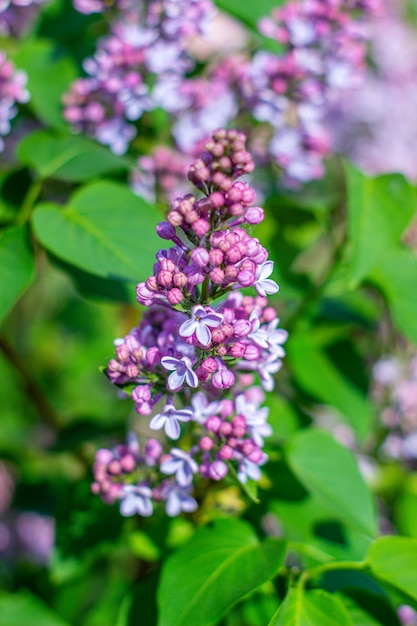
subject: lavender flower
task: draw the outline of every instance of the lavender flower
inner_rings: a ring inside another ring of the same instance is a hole
[[[152,491],[147,485],[140,485],[136,486],[132,485],[127,485],[123,487],[120,498],[120,511],[121,515],[126,517],[138,514],[145,517],[152,515],[153,511],[153,507],[151,498],[152,496]]]
[[[172,357],[163,357],[161,360],[161,365],[168,370],[172,370],[172,372],[169,376],[167,382],[167,386],[170,391],[177,391],[181,388],[185,381],[189,386],[194,388],[198,386],[198,378],[192,368],[192,363],[188,357],[184,356],[179,359]]]
[[[178,448],[172,448],[169,455],[164,458],[160,466],[160,472],[167,474],[175,474],[177,482],[181,487],[188,487],[192,482],[194,474],[198,472],[198,465],[191,455]]]
[[[215,328],[221,325],[224,317],[207,307],[205,308],[200,305],[193,306],[191,313],[191,319],[187,320],[180,326],[179,331],[180,336],[185,337],[190,337],[195,333],[197,339],[204,347],[208,347],[211,342],[211,333],[210,328]]]

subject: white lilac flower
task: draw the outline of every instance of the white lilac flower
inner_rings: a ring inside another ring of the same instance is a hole
[[[245,417],[249,432],[255,444],[262,448],[264,441],[264,437],[268,437],[271,436],[273,431],[271,425],[267,422],[269,410],[266,406],[261,408],[256,404],[251,402],[246,399],[244,394],[239,394],[235,400],[236,413]]]
[[[176,409],[173,404],[168,403],[164,407],[161,413],[154,416],[149,425],[152,430],[158,430],[164,428],[166,435],[171,439],[178,439],[181,433],[179,422],[186,422],[191,420],[193,415],[191,409]]]
[[[286,330],[277,328],[280,319],[276,318],[270,322],[265,330],[268,346],[271,352],[275,354],[275,356],[281,357],[285,356],[285,352],[283,348],[282,349],[282,344],[286,342],[288,338],[288,333]]]
[[[139,514],[145,517],[151,516],[153,512],[153,506],[151,498],[152,494],[151,488],[145,485],[140,485],[136,486],[132,485],[126,485],[122,488],[120,507],[120,512],[122,516],[132,516],[136,514]]]
[[[212,310],[207,311],[202,305],[195,305],[191,312],[192,317],[184,322],[180,327],[179,332],[180,336],[185,337],[190,337],[195,333],[198,340],[203,346],[209,346],[211,342],[211,335],[210,328],[218,327],[223,322],[223,315],[219,314]]]
[[[256,272],[254,286],[259,295],[264,297],[267,295],[276,293],[280,289],[276,282],[269,278],[273,271],[274,265],[274,261],[267,261],[256,268]]]
[[[190,387],[195,388],[198,386],[198,378],[192,368],[191,360],[185,356],[180,359],[173,357],[166,356],[161,359],[162,366],[166,369],[172,371],[167,380],[167,386],[170,391],[177,391],[181,388],[185,381]]]
[[[282,362],[278,356],[274,353],[270,354],[265,353],[258,361],[244,361],[237,364],[237,369],[256,371],[260,378],[263,388],[267,391],[272,391],[274,387],[274,380],[272,376],[280,370],[282,366]]]
[[[261,478],[262,473],[259,465],[245,458],[240,462],[237,474],[238,478],[241,483],[246,483],[248,478],[252,480],[257,481]],[[261,465],[265,463],[268,457],[265,455],[261,462]]]
[[[197,473],[199,468],[197,463],[191,456],[191,455],[178,448],[173,448],[170,452],[163,460],[160,466],[160,472],[167,474],[175,474],[177,482],[181,487],[187,487],[193,482],[193,474]]]

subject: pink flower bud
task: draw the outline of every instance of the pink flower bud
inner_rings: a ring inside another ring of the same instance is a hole
[[[106,449],[98,449],[96,453],[95,458],[96,462],[101,464],[106,465],[111,462],[113,458],[113,454],[110,450]]]
[[[208,357],[208,358],[204,360],[201,364],[201,366],[206,372],[210,373],[214,373],[217,369],[217,365],[216,360],[212,357]]]
[[[112,460],[108,466],[108,472],[114,475],[118,475],[121,473],[122,469],[119,461],[115,459],[113,460]]]
[[[221,425],[219,430],[220,434],[226,437],[230,435],[232,431],[232,425],[228,422],[223,422]]]
[[[215,267],[210,271],[209,276],[213,283],[218,284],[222,284],[224,280],[224,271],[219,267]]]
[[[146,354],[145,359],[148,366],[152,368],[160,364],[161,360],[161,354],[159,350],[155,345],[154,347],[150,347],[146,352]]]
[[[227,265],[224,271],[225,273],[225,280],[228,282],[233,282],[235,281],[238,274],[238,269],[236,266],[232,265]]]
[[[243,343],[239,342],[237,342],[233,344],[229,350],[229,354],[235,358],[243,358],[243,357],[245,353],[246,347]]]
[[[260,351],[258,347],[253,344],[249,344],[246,348],[245,355],[245,359],[249,361],[254,361],[259,359],[260,355]]]
[[[222,420],[217,416],[210,416],[207,420],[205,426],[206,429],[214,433],[217,433],[222,425]]]
[[[209,254],[205,248],[199,247],[193,250],[191,254],[191,258],[194,264],[199,267],[203,268],[208,264],[209,260]]]
[[[120,463],[121,467],[124,472],[131,472],[135,469],[136,465],[136,462],[134,458],[131,454],[127,454],[121,458]]]
[[[168,222],[175,227],[176,226],[181,226],[183,223],[183,216],[178,212],[179,211],[173,210],[168,213],[167,218]]]
[[[220,343],[224,341],[225,337],[225,336],[221,328],[213,328],[213,329],[211,333],[212,341],[214,343]]]
[[[243,205],[239,202],[237,202],[232,204],[229,208],[229,213],[233,216],[238,217],[244,214],[244,208]]]
[[[145,446],[145,456],[149,458],[154,460],[158,460],[162,452],[162,447],[161,443],[157,440],[153,438],[152,438],[147,441],[147,442]]]
[[[241,448],[242,453],[246,456],[247,456],[253,452],[255,448],[255,445],[250,441],[246,441]]]
[[[247,270],[239,271],[239,272],[237,276],[237,280],[241,286],[246,287],[252,286],[254,284],[255,280],[255,275],[254,273]]]
[[[213,386],[218,389],[225,389],[229,388],[234,384],[235,380],[235,376],[228,368],[223,370],[219,370],[213,374],[212,381],[211,381]]]
[[[210,465],[209,472],[209,477],[214,480],[222,480],[226,475],[228,471],[228,467],[227,466],[224,462],[220,460],[216,460]]]
[[[223,419],[228,417],[232,415],[234,411],[234,404],[232,400],[228,399],[224,399],[222,402],[221,407],[221,416]]]
[[[209,232],[210,228],[210,224],[207,220],[200,218],[193,223],[192,228],[193,232],[199,237],[203,237]]]
[[[255,448],[248,456],[247,458],[251,461],[255,463],[259,463],[262,461],[263,457],[263,453],[259,448]]]
[[[265,322],[269,322],[273,320],[277,317],[277,314],[274,308],[272,307],[267,307],[263,312],[263,319]]]
[[[224,253],[218,248],[213,248],[209,253],[209,260],[212,265],[219,266],[223,261],[224,257]]]
[[[173,288],[167,293],[167,298],[170,304],[173,305],[179,304],[183,299],[183,295],[181,291],[177,288]]]
[[[136,289],[136,293],[137,299],[139,303],[145,306],[149,306],[152,304],[154,296],[153,292],[148,289],[145,285],[145,283],[139,283]]]
[[[185,220],[190,226],[198,221],[199,221],[199,217],[197,211],[193,209],[186,212],[185,216]]]
[[[162,270],[157,274],[157,280],[159,284],[163,287],[169,287],[172,285],[172,281],[173,275],[170,271]]]
[[[235,322],[233,327],[235,336],[240,338],[245,337],[251,332],[252,328],[252,323],[248,320],[244,319],[240,319]]]
[[[220,192],[215,192],[211,194],[210,194],[209,198],[211,205],[214,209],[217,209],[225,205],[225,199],[224,195]]]
[[[159,290],[159,286],[157,280],[155,276],[150,276],[146,281],[145,285],[148,290],[152,292],[155,292]]]
[[[220,458],[226,461],[232,459],[234,454],[234,450],[229,446],[225,445],[220,449],[219,454]]]
[[[186,286],[188,282],[187,276],[182,272],[176,272],[173,277],[173,284],[180,289]]]
[[[199,444],[200,448],[204,451],[208,451],[212,449],[214,445],[214,441],[208,436],[204,436],[200,439]]]
[[[262,208],[258,207],[252,207],[248,208],[245,214],[245,219],[247,223],[254,225],[258,224],[263,221],[264,217],[264,212]]]
[[[225,255],[226,259],[229,263],[238,263],[243,257],[242,251],[238,245],[233,245],[227,250]]]

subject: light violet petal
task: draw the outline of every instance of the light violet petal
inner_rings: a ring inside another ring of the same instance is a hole
[[[183,497],[182,502],[182,510],[185,512],[192,512],[196,510],[198,506],[197,502],[194,498],[187,494]]]
[[[274,262],[272,261],[266,261],[266,262],[262,264],[258,278],[258,280],[262,281],[267,278],[272,274],[274,266]]]
[[[149,427],[154,430],[158,430],[162,428],[163,427],[166,420],[167,419],[165,415],[161,414],[156,414],[151,420],[149,424]]]
[[[175,418],[171,418],[166,421],[165,426],[165,432],[167,436],[171,439],[175,440],[178,439],[181,433],[180,427],[178,422]]]
[[[211,327],[216,327],[220,325],[223,321],[223,315],[215,313],[208,313],[204,318],[204,324]]]
[[[166,356],[161,359],[161,363],[165,369],[172,370],[176,370],[180,364],[181,362],[180,360],[173,357]]]
[[[175,491],[171,491],[168,497],[166,504],[166,513],[171,517],[178,515],[181,511],[181,501],[179,497]]]
[[[278,292],[279,291],[279,287],[277,283],[271,279],[266,279],[262,280],[262,287],[266,294],[271,295]]]
[[[175,371],[173,371],[169,376],[167,381],[167,385],[168,389],[172,391],[176,391],[180,389],[184,381],[185,375],[180,375]]]
[[[180,336],[184,337],[188,337],[192,335],[198,328],[198,323],[194,320],[193,319],[189,319],[184,322],[180,325],[179,332]]]
[[[211,334],[205,323],[199,323],[196,328],[196,335],[198,340],[201,344],[208,347],[211,341]]]
[[[176,475],[177,481],[180,486],[185,487],[191,484],[193,479],[193,474],[188,464],[184,463],[179,467],[177,474]]]
[[[142,498],[138,498],[137,506],[138,510],[138,511],[142,516],[147,517],[151,516],[153,512],[153,506],[151,500],[148,498],[144,497]]]
[[[162,462],[160,466],[160,472],[168,474],[172,474],[176,473],[179,468],[180,466],[181,468],[182,463],[179,459],[175,459],[169,458]]]
[[[137,496],[133,494],[128,494],[121,500],[120,507],[120,513],[122,516],[129,517],[137,513]]]
[[[190,387],[195,388],[198,386],[198,378],[195,372],[194,371],[189,369],[188,371],[187,369],[185,376],[187,383]]]

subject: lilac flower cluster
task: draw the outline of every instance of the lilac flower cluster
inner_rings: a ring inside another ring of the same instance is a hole
[[[16,70],[13,63],[7,58],[4,52],[0,51],[0,153],[4,148],[4,142],[2,138],[11,132],[11,121],[17,114],[16,103],[24,103],[28,101],[30,96],[26,88],[27,77],[25,72]]]
[[[301,2],[290,2],[274,10],[271,18],[264,18],[259,24],[261,33],[285,46],[285,53],[279,56],[271,52],[260,51],[255,54],[249,67],[245,94],[250,103],[254,117],[261,122],[268,122],[272,128],[272,137],[269,144],[269,152],[284,172],[287,179],[302,182],[321,177],[323,173],[323,159],[330,152],[330,138],[323,122],[328,107],[335,95],[357,84],[363,72],[366,49],[366,33],[360,22],[348,12],[352,9],[359,9],[363,12],[375,12],[379,6],[378,2],[363,3],[328,0],[310,0]]]
[[[153,275],[137,287],[138,302],[147,307],[140,324],[123,339],[116,340],[116,356],[109,362],[106,373],[111,382],[130,394],[139,415],[150,416],[149,429],[160,432],[163,441],[186,441],[185,449],[179,445],[165,452],[159,439],[149,439],[142,454],[137,442],[131,437],[126,445],[97,452],[93,490],[107,502],[120,501],[122,515],[151,515],[156,502],[165,501],[168,516],[197,509],[197,502],[192,494],[193,486],[208,480],[222,481],[232,468],[241,483],[259,479],[267,456],[263,450],[264,440],[272,431],[267,421],[268,409],[260,406],[264,398],[262,387],[254,386],[255,374],[265,390],[270,391],[274,386],[273,375],[281,368],[287,332],[279,328],[275,310],[267,304],[266,295],[278,292],[278,285],[270,278],[273,268],[267,252],[245,229],[263,220],[262,208],[252,206],[255,196],[253,189],[238,177],[253,170],[252,156],[245,149],[245,136],[237,130],[220,130],[215,132],[205,151],[189,168],[188,179],[204,194],[200,199],[191,194],[173,201],[167,220],[157,227],[158,235],[174,244],[170,249],[158,251]],[[242,295],[239,287],[253,287],[257,295]]]
[[[88,76],[75,81],[64,98],[65,111],[64,116],[77,132],[82,132],[109,146],[115,154],[123,154],[136,134],[135,122],[146,112],[160,106],[165,109],[166,83],[178,83],[195,64],[185,50],[185,39],[201,30],[214,9],[211,1],[182,0],[178,3],[171,0],[154,0],[150,2],[141,2],[132,15],[121,12],[120,19],[111,23],[111,34],[100,40],[95,55],[84,62],[84,68]],[[83,12],[92,12],[87,7],[98,9],[102,3],[83,3],[77,3],[77,8],[85,7]]]
[[[375,364],[372,371],[374,380],[373,391],[374,401],[380,412],[380,417],[383,425],[387,430],[387,434],[382,446],[383,453],[388,457],[403,460],[407,462],[417,462],[417,355],[413,352],[402,357],[388,356],[381,359]]]
[[[414,147],[417,140],[417,126],[415,112],[417,105],[417,44],[415,32],[411,25],[404,23],[399,6],[391,2],[386,14],[373,22],[370,31],[370,38],[372,63],[365,73],[361,89],[352,89],[345,97],[336,100],[330,110],[327,119],[336,151],[346,155],[364,171],[373,175],[396,171],[401,172],[412,181],[417,179],[417,159]]]

